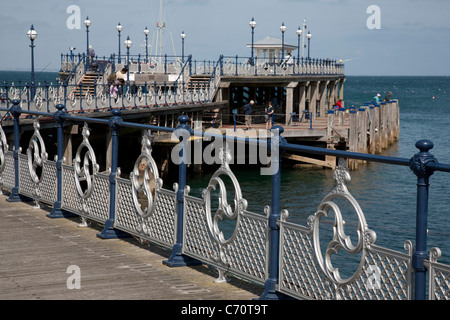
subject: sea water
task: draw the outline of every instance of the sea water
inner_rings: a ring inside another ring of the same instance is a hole
[[[344,104],[348,107],[353,105],[359,107],[372,100],[379,92],[382,99],[391,90],[393,99],[398,99],[400,106],[400,133],[399,140],[384,151],[382,155],[411,159],[418,151],[414,144],[421,139],[429,139],[435,144],[431,152],[441,163],[450,164],[450,77],[382,77],[348,76],[344,88]],[[417,178],[408,167],[374,163],[368,163],[351,172],[351,180],[347,185],[350,192],[360,205],[369,228],[376,232],[377,236],[376,244],[391,249],[406,253],[404,247],[405,240],[410,240],[415,244],[416,214]],[[324,197],[336,187],[331,170],[293,169],[283,168],[281,175],[281,208],[289,211],[288,220],[303,225],[307,225],[307,218],[315,213]],[[450,173],[436,172],[430,179],[428,230],[428,248],[439,247],[442,251],[442,258],[438,261],[450,264]],[[248,210],[263,214],[265,205],[271,205],[271,176],[260,176],[259,168],[255,164],[255,169],[235,170],[234,173],[239,181],[243,196],[248,202]],[[194,176],[188,180],[193,195],[200,196],[202,191],[208,184],[211,175]],[[355,245],[356,241],[357,216],[348,214],[345,230]],[[328,237],[331,241],[334,217],[329,216],[328,227],[320,233],[328,233]],[[347,206],[343,211],[350,210]]]

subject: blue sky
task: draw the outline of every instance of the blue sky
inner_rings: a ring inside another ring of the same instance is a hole
[[[198,60],[216,60],[222,54],[232,56],[250,56],[250,49],[245,46],[251,42],[250,21],[253,16],[256,21],[255,40],[259,40],[267,36],[281,37],[280,26],[284,22],[287,28],[285,35],[286,42],[297,45],[296,31],[306,17],[308,29],[311,33],[311,56],[345,61],[347,75],[450,75],[450,21],[447,16],[450,11],[450,1],[444,0],[318,0],[280,0],[276,1],[262,0],[163,0],[164,6],[163,19],[166,23],[163,53],[181,56],[181,31],[186,32],[185,51]],[[0,70],[30,70],[30,47],[26,34],[32,23],[39,35],[35,42],[36,70],[58,70],[60,65],[60,53],[68,53],[69,47],[77,47],[76,52],[86,52],[86,34],[83,22],[87,15],[92,22],[89,33],[90,41],[98,55],[108,55],[119,50],[116,26],[119,21],[123,27],[122,38],[122,54],[125,50],[123,42],[128,35],[133,42],[131,54],[144,53],[144,27],[150,28],[149,43],[155,43],[159,8],[159,0],[118,1],[66,0],[16,0],[2,3],[0,14],[0,37],[2,45],[0,52]],[[68,29],[67,22],[71,15],[66,9],[72,5],[80,7],[81,29]],[[371,4],[380,7],[379,21],[381,29],[368,29],[367,20],[374,16],[366,11]]]

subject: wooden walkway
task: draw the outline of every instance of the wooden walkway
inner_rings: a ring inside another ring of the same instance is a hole
[[[261,296],[264,288],[230,277],[230,283],[222,284],[212,283],[218,272],[205,266],[173,268],[163,265],[162,261],[169,257],[170,252],[152,245],[144,245],[132,238],[123,239],[103,240],[95,236],[103,229],[99,226],[79,227],[80,218],[60,219],[51,219],[45,216],[50,212],[48,208],[34,208],[34,203],[8,203],[6,195],[0,195],[0,300],[185,300],[250,300]],[[79,288],[68,289],[68,285],[72,288],[77,282],[73,280],[77,273],[70,269],[71,265],[79,268]]]

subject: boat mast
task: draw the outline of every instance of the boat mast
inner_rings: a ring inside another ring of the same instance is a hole
[[[165,26],[165,22],[163,22],[163,18],[162,15],[163,11],[162,6],[162,0],[160,0],[160,7],[159,18],[157,22],[158,34],[157,40],[158,38],[159,40],[159,50],[160,48],[159,57],[159,61],[158,65],[161,65],[162,54],[163,44],[163,33]]]
[[[301,54],[303,58],[304,56],[304,51],[306,47],[306,44],[305,39],[307,26],[306,23],[306,19],[305,17],[303,24],[302,41],[302,50]]]

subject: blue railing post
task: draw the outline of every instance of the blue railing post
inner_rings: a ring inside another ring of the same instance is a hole
[[[437,161],[435,157],[429,152],[435,145],[429,140],[421,140],[416,142],[416,146],[420,151],[410,161],[410,167],[411,169],[417,177],[417,193],[416,216],[416,245],[413,254],[412,263],[415,273],[415,300],[425,300],[426,290],[426,268],[424,265],[424,260],[429,258],[429,254],[427,250],[427,233],[428,203],[429,178],[435,172],[425,166],[429,163],[436,163]]]
[[[189,120],[189,116],[183,115],[178,118],[180,123],[176,129],[180,135],[180,143],[183,144],[178,156],[180,157],[179,170],[179,175],[177,197],[177,204],[176,208],[177,212],[176,233],[176,242],[173,247],[172,253],[168,260],[163,261],[164,264],[170,267],[179,267],[203,264],[199,261],[191,258],[182,254],[184,223],[184,190],[186,186],[187,162],[185,158],[187,154],[186,149],[188,140],[184,142],[183,133],[189,132],[190,135],[192,131],[188,124]]]
[[[16,99],[12,101],[13,105],[10,110],[14,118],[14,151],[13,155],[14,159],[15,184],[7,201],[12,202],[19,202],[23,200],[19,194],[19,163],[20,141],[20,135],[19,118],[22,110],[20,106],[20,100]]]
[[[115,108],[111,110],[113,116],[109,119],[109,126],[112,131],[112,153],[111,166],[109,178],[110,190],[110,198],[109,219],[105,223],[105,228],[97,236],[102,239],[113,239],[127,237],[130,235],[119,230],[113,228],[115,219],[116,209],[116,182],[118,163],[119,137],[119,132],[122,125],[123,121],[121,117],[121,112],[119,108]]]
[[[56,202],[54,202],[53,208],[50,214],[47,215],[47,217],[52,218],[58,218],[71,217],[75,215],[61,209],[62,201],[62,188],[63,182],[62,171],[62,167],[64,152],[64,117],[63,117],[66,113],[64,110],[66,106],[59,104],[55,106],[57,110],[54,114],[54,118],[57,124],[57,159],[56,163],[57,191],[57,197]]]
[[[268,147],[270,147],[272,157],[271,160],[272,180],[271,205],[269,219],[269,227],[268,262],[268,278],[265,283],[264,291],[260,297],[261,300],[279,300],[288,298],[285,295],[276,291],[275,287],[279,280],[279,275],[280,229],[278,223],[277,223],[281,216],[280,203],[281,175],[281,159],[280,144],[287,142],[280,136],[285,130],[280,126],[276,126],[271,129],[273,135],[269,141]]]

